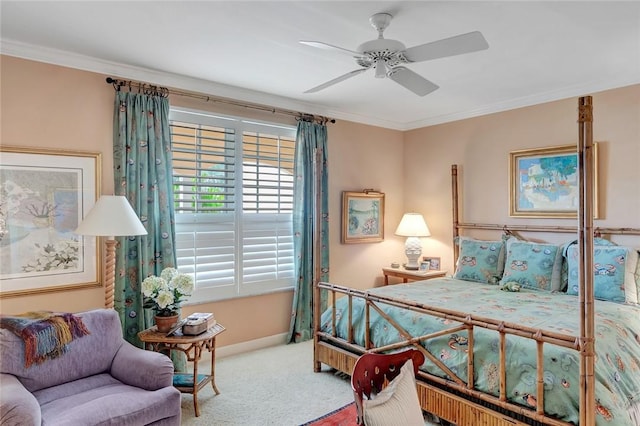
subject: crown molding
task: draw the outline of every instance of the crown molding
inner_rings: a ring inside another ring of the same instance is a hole
[[[591,82],[587,84],[571,86],[556,90],[519,98],[511,99],[507,101],[489,104],[479,108],[458,113],[448,114],[408,123],[402,130],[409,130],[441,124],[511,110],[582,96],[599,92],[633,85],[640,84],[640,73],[628,73],[629,75],[615,80],[599,81]]]
[[[261,92],[181,75],[143,68],[87,56],[61,50],[5,39],[1,39],[0,44],[0,54],[71,68],[102,74],[122,79],[128,79],[151,83],[162,86],[236,100],[245,102],[324,116],[376,126],[400,130],[401,124],[389,121],[377,120],[324,107],[320,105],[302,102],[288,98]]]
[[[559,100],[640,83],[640,73],[633,73],[613,81],[599,81],[588,84],[573,86],[501,102],[492,103],[476,109],[432,117],[427,119],[405,123],[369,117],[329,108],[322,105],[302,102],[293,99],[177,74],[143,68],[59,50],[5,39],[0,41],[0,54],[108,75],[114,77],[154,83],[153,84],[256,104],[296,111],[395,130],[406,131],[490,114]]]

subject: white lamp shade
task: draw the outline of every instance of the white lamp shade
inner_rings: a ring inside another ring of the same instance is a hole
[[[146,235],[147,231],[126,198],[123,196],[113,196],[107,195],[100,198],[75,231],[75,234],[93,236],[123,236]]]
[[[430,236],[430,232],[426,223],[422,215],[418,213],[406,213],[403,217],[395,232],[395,235],[409,237],[426,237]]]

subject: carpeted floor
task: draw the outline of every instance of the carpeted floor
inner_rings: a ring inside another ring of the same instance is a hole
[[[216,396],[209,384],[198,393],[200,416],[195,418],[192,395],[182,394],[182,425],[245,426],[296,426],[311,422],[353,402],[353,397],[348,376],[341,373],[334,373],[327,365],[322,365],[322,373],[313,373],[313,341],[302,343],[276,346],[218,359],[216,363],[216,385],[221,393]],[[199,373],[209,373],[210,357],[199,362]],[[424,425],[438,425],[426,420]]]
[[[182,395],[182,425],[260,425],[297,426],[313,420],[353,401],[353,397],[348,378],[335,374],[325,365],[321,373],[313,373],[313,342],[277,346],[218,359],[216,363],[216,384],[221,393],[216,396],[210,384],[198,393],[200,416],[195,418],[192,396],[187,394]],[[199,363],[199,372],[209,372],[208,361]]]

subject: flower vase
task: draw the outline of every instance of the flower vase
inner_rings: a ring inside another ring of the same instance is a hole
[[[155,316],[155,322],[158,332],[163,333],[167,333],[177,324],[180,316],[176,314],[171,316]]]

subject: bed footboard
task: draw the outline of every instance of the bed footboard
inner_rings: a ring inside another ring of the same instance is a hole
[[[536,373],[538,387],[538,400],[529,408],[510,402],[506,399],[506,373],[504,364],[506,357],[506,336],[515,335],[536,341],[539,362],[542,366],[543,345],[548,344],[579,350],[579,345],[575,337],[552,333],[442,309],[427,306],[326,283],[317,283],[316,290],[323,293],[332,311],[330,333],[321,330],[319,320],[316,326],[314,341],[314,354],[315,370],[319,371],[322,363],[350,375],[358,356],[366,352],[386,352],[411,347],[419,350],[443,372],[443,377],[422,371],[417,376],[419,398],[423,409],[457,425],[552,425],[565,426],[571,424],[545,415],[544,411],[543,368]],[[488,394],[476,389],[473,377],[474,368],[473,351],[475,327],[497,332],[500,340],[500,391],[498,396]],[[440,359],[426,349],[424,343],[431,339],[458,331],[466,331],[468,336],[468,377],[459,377],[446,367]],[[380,308],[380,304],[389,305],[456,322],[450,328],[423,336],[411,336]],[[388,321],[389,325],[397,330],[402,337],[402,341],[375,348],[368,332],[370,310],[374,310]],[[355,299],[364,299],[365,342],[363,346],[355,343],[354,332],[355,325],[352,320],[352,307]],[[336,302],[339,295],[347,298],[347,313],[343,312],[348,318],[349,329],[346,336],[338,336],[336,324]]]
[[[494,411],[490,408],[450,393],[429,383],[424,378],[418,377],[417,382],[418,396],[422,409],[457,425],[515,426],[527,424],[510,417],[506,414]],[[350,374],[356,361],[362,353],[355,353],[325,341],[318,339],[315,343],[314,349],[315,353],[315,359],[318,364],[317,372],[321,364],[327,365],[346,374]]]

